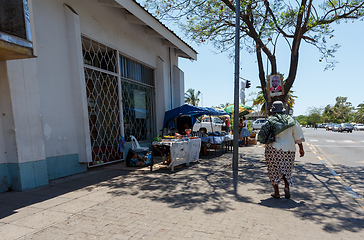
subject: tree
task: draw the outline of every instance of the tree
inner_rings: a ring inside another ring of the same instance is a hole
[[[299,115],[296,119],[300,124],[301,125],[305,126],[308,125],[307,121],[307,117],[303,115]]]
[[[357,110],[354,114],[354,121],[358,123],[364,123],[364,103],[362,103],[357,106]]]
[[[261,108],[260,110],[262,114],[265,114],[265,103],[266,101],[263,94],[263,92],[262,90],[258,92],[258,94],[254,100],[253,98],[253,107],[256,106],[260,106]],[[288,96],[287,107],[291,109],[292,109],[295,102],[295,98],[297,98],[297,96],[293,95],[293,92],[295,91],[290,90]],[[262,89],[260,88],[262,87],[258,86],[256,87]],[[267,108],[268,111],[271,108]]]
[[[329,103],[324,109],[323,114],[324,122],[334,122],[335,118],[334,114],[333,109]]]
[[[198,106],[198,105],[200,101],[199,97],[201,93],[202,92],[198,91],[197,94],[195,94],[195,90],[191,88],[187,90],[185,94],[185,103],[189,104],[193,106]]]
[[[212,106],[212,108],[223,109],[227,106],[231,104],[227,102],[225,104],[221,104],[217,106]]]
[[[364,12],[364,0],[350,0],[336,1],[326,0],[315,3],[311,0],[289,1],[277,0],[273,1],[263,0],[241,0],[240,28],[241,32],[241,48],[256,54],[260,81],[264,98],[270,107],[273,101],[278,100],[287,101],[289,92],[295,80],[299,61],[299,51],[302,41],[310,44],[317,48],[321,55],[319,61],[326,60],[326,70],[335,66],[334,54],[339,46],[338,43],[328,47],[328,40],[334,37],[333,33],[332,24],[348,20],[353,21],[359,19],[363,20]],[[157,18],[162,19],[176,21],[190,38],[198,43],[209,41],[221,52],[233,49],[235,32],[235,9],[234,0],[196,0],[192,1],[180,0],[144,0],[147,8],[152,11]],[[263,58],[264,55],[270,63],[270,74],[278,74],[277,57],[276,53],[281,52],[281,42],[286,43],[290,55],[284,56],[290,64],[284,86],[284,95],[270,98],[267,89],[266,76]]]
[[[343,97],[339,96],[335,98],[336,102],[334,106],[328,105],[324,108],[323,116],[326,121],[334,122],[336,123],[349,122],[352,120],[353,116],[353,112],[351,112],[355,109],[353,108],[351,102],[347,102],[347,97]]]
[[[334,106],[334,111],[337,122],[348,122],[352,120],[352,112],[354,108],[352,106],[351,102],[349,102],[347,101],[347,97],[343,97],[339,96],[340,97],[336,97],[336,103]]]
[[[322,117],[323,109],[314,107],[310,107],[308,110],[308,115],[306,119],[307,124],[310,125],[315,125],[322,122]]]

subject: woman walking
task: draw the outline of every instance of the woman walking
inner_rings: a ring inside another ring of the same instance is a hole
[[[269,116],[266,122],[262,127],[258,135],[258,140],[262,143],[266,144],[265,151],[265,156],[269,177],[274,189],[274,193],[270,195],[275,198],[280,198],[280,195],[278,185],[281,179],[283,179],[285,186],[284,190],[286,200],[291,197],[289,186],[293,186],[293,182],[291,172],[295,158],[295,153],[296,149],[295,144],[298,144],[299,148],[300,157],[304,157],[304,151],[302,143],[305,141],[303,133],[298,122],[292,117],[282,112],[284,109],[282,101],[274,101],[271,110],[274,115]]]
[[[243,121],[240,121],[239,126],[240,127],[241,125],[241,129],[240,136],[242,140],[240,145],[238,146],[247,146],[248,144],[248,137],[250,137],[250,134],[248,130],[248,122],[245,117],[243,117]],[[240,124],[241,123],[243,124]]]

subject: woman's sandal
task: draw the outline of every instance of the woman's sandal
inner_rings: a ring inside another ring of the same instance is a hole
[[[285,196],[286,199],[290,199],[291,195],[289,190],[287,189],[289,188],[284,188]]]
[[[270,195],[274,198],[275,198],[279,199],[280,197],[279,193],[278,195],[277,195],[273,193]]]

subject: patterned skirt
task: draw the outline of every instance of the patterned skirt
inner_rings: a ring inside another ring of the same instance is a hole
[[[266,146],[265,151],[265,157],[269,176],[270,180],[273,185],[277,185],[279,183],[283,176],[285,176],[290,186],[293,186],[293,182],[291,172],[291,170],[293,166],[295,158],[295,152],[293,151],[284,151],[280,149],[276,149],[271,146]]]

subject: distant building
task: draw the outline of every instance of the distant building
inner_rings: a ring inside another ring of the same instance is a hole
[[[126,139],[126,150],[130,145],[130,135],[134,135],[142,145],[147,146],[162,128],[164,115],[166,111],[184,104],[184,73],[178,67],[179,57],[197,60],[197,52],[193,49],[133,0],[15,0],[2,2],[0,8],[0,182],[0,192],[5,191],[9,188],[19,191],[45,185],[51,180],[86,171],[90,167],[118,161],[125,157],[118,147],[119,135]],[[13,16],[2,14],[10,8],[19,12]],[[9,22],[13,22],[14,28],[7,28]]]

